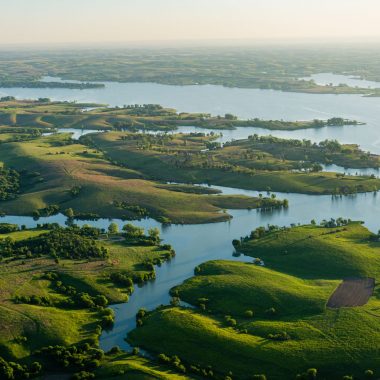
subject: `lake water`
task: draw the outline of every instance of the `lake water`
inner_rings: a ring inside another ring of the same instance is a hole
[[[270,134],[281,137],[298,138],[305,138],[314,141],[319,141],[329,138],[337,139],[343,143],[359,143],[363,149],[380,154],[380,98],[368,98],[357,95],[331,95],[291,93],[269,90],[231,88],[220,86],[209,85],[195,86],[174,86],[151,83],[125,83],[105,82],[105,88],[80,90],[66,89],[0,88],[0,97],[10,95],[19,98],[35,99],[41,97],[48,97],[53,100],[104,103],[114,106],[153,103],[175,108],[179,111],[210,113],[214,115],[232,113],[243,119],[253,118],[295,120],[325,119],[336,116],[357,120],[368,124],[361,126],[350,126],[303,130],[299,131],[270,131],[257,128],[239,128],[234,131],[223,131],[224,139],[243,138],[253,133]],[[46,78],[50,81],[57,78]]]
[[[11,95],[20,98],[29,98],[48,97],[54,100],[75,100],[79,102],[98,102],[113,105],[156,103],[182,111],[195,112],[206,112],[215,115],[230,112],[242,118],[253,118],[295,120],[325,119],[336,116],[352,119],[367,123],[363,126],[350,126],[303,130],[299,131],[270,131],[257,128],[240,128],[230,131],[223,131],[222,142],[246,137],[254,133],[290,138],[305,138],[317,142],[326,139],[337,139],[343,143],[356,143],[375,153],[380,153],[380,98],[367,98],[356,95],[318,95],[282,92],[266,90],[228,88],[220,86],[169,86],[150,83],[106,83],[105,89],[74,90],[68,89],[30,89],[16,88],[8,89],[0,88],[0,96]],[[300,195],[302,194],[282,194],[278,193],[276,197],[289,199],[290,208],[268,212],[241,210],[229,210],[234,219],[228,222],[199,225],[182,225],[162,226],[151,218],[132,223],[147,228],[158,227],[165,242],[173,245],[177,254],[173,260],[156,268],[157,275],[156,280],[136,289],[129,302],[112,306],[116,313],[115,326],[111,332],[103,332],[100,342],[102,348],[107,350],[116,345],[125,348],[130,348],[124,340],[127,333],[135,327],[135,315],[139,308],[144,307],[150,309],[169,302],[169,289],[192,276],[195,267],[201,263],[213,259],[253,260],[245,257],[234,258],[231,240],[247,234],[256,227],[267,224],[288,225],[292,223],[309,223],[312,218],[318,220],[341,217],[365,221],[366,226],[376,232],[380,227],[380,195],[369,193],[343,197]],[[53,222],[64,224],[66,219],[62,214],[47,218],[41,218],[38,222],[29,217],[15,217],[7,216],[0,221],[33,227],[38,223]],[[256,196],[257,192],[230,188],[216,187],[226,194],[241,194]],[[110,222],[107,218],[96,221],[78,222],[81,226],[86,223],[106,229]],[[208,131],[192,127],[180,127],[181,132]],[[342,171],[347,170],[337,167],[326,167],[326,170]],[[74,131],[74,138],[79,138],[82,131]],[[368,174],[379,173],[368,170]],[[125,222],[115,221],[121,226]]]
[[[376,88],[380,88],[380,82],[370,81],[361,79],[357,77],[337,74],[329,73],[321,73],[317,74],[314,74],[309,77],[305,77],[300,79],[309,80],[314,80],[315,83],[321,85],[329,85],[331,84],[335,86],[339,86],[341,84],[349,85],[351,87],[369,88],[372,89]]]
[[[268,212],[262,212],[255,210],[228,210],[234,218],[228,222],[197,225],[178,225],[164,226],[152,219],[132,222],[144,228],[159,227],[164,242],[171,244],[176,251],[176,257],[168,263],[156,268],[156,279],[141,287],[136,288],[128,303],[119,304],[111,306],[116,312],[115,327],[109,332],[103,332],[100,343],[103,349],[107,350],[116,345],[128,350],[129,346],[124,340],[126,334],[135,327],[135,316],[138,310],[143,307],[151,310],[162,304],[168,304],[170,300],[169,293],[170,288],[181,283],[193,275],[194,268],[205,261],[217,259],[226,259],[246,261],[252,262],[252,258],[241,256],[237,258],[233,256],[234,250],[231,243],[233,239],[249,234],[252,229],[266,224],[289,225],[293,223],[309,223],[312,218],[318,221],[325,219],[342,217],[365,221],[365,225],[374,232],[380,228],[380,195],[369,193],[343,197],[322,196],[276,193],[278,198],[287,198],[291,204],[288,209],[275,210]],[[33,227],[38,223],[55,222],[64,225],[66,218],[62,215],[58,215],[48,218],[41,218],[38,222],[29,217],[8,216],[0,219],[0,222],[6,222]],[[259,192],[215,186],[225,194],[244,194],[250,196],[257,196]],[[96,221],[78,221],[79,226],[87,223],[102,228],[107,228],[110,222],[107,218]],[[120,220],[114,220],[121,226],[126,223]]]

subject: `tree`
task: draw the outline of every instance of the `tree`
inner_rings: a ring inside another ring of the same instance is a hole
[[[160,238],[160,232],[158,228],[156,227],[154,228],[152,228],[148,230],[148,234],[150,238],[151,238],[156,242],[158,242]]]
[[[311,369],[308,369],[306,373],[307,373],[307,378],[311,380],[313,380],[317,378],[317,369],[313,368],[309,368]]]
[[[74,218],[75,215],[73,209],[71,208],[69,208],[65,210],[64,213],[65,216],[70,219]]]
[[[110,224],[108,228],[109,233],[111,234],[115,234],[119,232],[119,228],[117,224],[114,222],[110,223]]]
[[[108,302],[107,298],[103,295],[97,295],[95,298],[95,304],[99,306],[103,307],[107,306]]]
[[[247,318],[252,318],[254,316],[254,312],[251,310],[247,310],[244,312],[244,316]]]
[[[137,227],[131,224],[125,224],[122,229],[126,232],[127,236],[131,238],[136,238],[144,236],[144,229],[139,227]]]
[[[5,380],[10,379],[8,380],[14,379],[14,373],[13,369],[5,360],[0,357],[0,378]]]

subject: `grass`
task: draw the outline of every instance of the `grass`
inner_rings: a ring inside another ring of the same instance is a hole
[[[380,180],[368,177],[338,176],[334,173],[321,172],[317,173],[293,172],[300,164],[300,151],[298,156],[289,154],[289,159],[279,158],[282,154],[284,141],[288,144],[287,151],[291,150],[290,140],[281,140],[276,155],[272,155],[265,151],[266,147],[261,147],[250,140],[240,140],[220,149],[205,151],[212,138],[181,135],[152,137],[114,132],[86,136],[86,141],[104,152],[106,156],[119,164],[140,172],[147,176],[158,180],[167,181],[193,183],[206,183],[223,186],[263,191],[267,190],[311,194],[341,194],[374,191],[380,188]],[[342,152],[338,157],[355,165],[361,153],[359,149],[350,154]],[[324,163],[326,157],[318,150],[318,155]],[[302,148],[304,156],[309,150],[317,150],[313,148]],[[376,165],[378,159],[375,155],[371,165]],[[330,154],[328,158],[334,160],[335,155]]]
[[[96,371],[97,378],[103,379],[107,379],[111,378],[116,380],[123,379],[127,376],[130,379],[138,380],[157,379],[164,380],[168,379],[173,380],[185,380],[191,378],[191,377],[185,375],[181,375],[172,371],[168,368],[163,367],[158,364],[141,357],[122,354],[107,356],[100,369]]]
[[[238,250],[246,254],[263,259],[268,267],[289,274],[306,278],[340,279],[353,276],[366,277],[379,277],[380,258],[378,251],[380,246],[378,242],[373,242],[369,239],[371,234],[365,227],[358,223],[354,223],[344,228],[334,229],[310,226],[302,226],[289,229],[285,231],[273,232],[262,238],[245,242]]]
[[[273,307],[283,316],[306,314],[321,312],[325,307],[325,301],[338,284],[334,281],[305,280],[252,264],[244,264],[236,262],[214,261],[202,264],[197,275],[171,291],[178,292],[180,298],[194,305],[199,304],[199,299],[207,298],[206,308],[216,314],[227,315],[233,315],[243,317],[246,310],[254,310],[256,315],[265,316],[266,310]]]
[[[80,292],[86,292],[93,296],[99,294],[105,295],[111,303],[123,302],[127,300],[126,290],[115,285],[110,279],[110,273],[115,272],[121,272],[129,276],[148,273],[148,270],[142,265],[145,261],[163,257],[167,252],[152,246],[130,246],[124,242],[102,241],[98,242],[109,249],[109,258],[105,260],[60,260],[58,264],[51,257],[43,257],[21,260],[3,259],[0,264],[1,268],[0,279],[0,355],[10,359],[27,359],[33,351],[43,346],[60,344],[65,346],[90,340],[97,341],[96,327],[100,322],[99,312],[86,309],[70,309],[59,306],[60,302],[65,300],[66,296],[56,292],[48,280],[42,279],[42,274],[48,271],[55,271],[59,273],[64,284],[73,286]],[[40,306],[24,304],[17,304],[13,302],[14,296],[46,296],[53,302],[54,306]],[[9,234],[0,235],[0,239],[9,237],[15,240],[22,240],[48,231],[42,230],[28,230]],[[26,341],[20,341],[19,337],[26,337]]]
[[[41,138],[31,141],[3,144],[0,159],[6,167],[11,167],[23,172],[28,184],[18,198],[9,202],[1,202],[0,211],[15,215],[30,215],[36,210],[43,209],[49,205],[57,204],[63,212],[66,208],[71,208],[78,213],[91,213],[95,212],[102,217],[131,217],[128,212],[114,205],[114,201],[125,202],[131,206],[137,205],[147,209],[151,217],[165,217],[176,223],[191,223],[214,222],[227,220],[231,217],[225,213],[220,213],[221,209],[229,207],[244,208],[254,208],[259,207],[267,202],[251,197],[225,197],[220,195],[191,193],[186,189],[167,187],[146,177],[146,175],[135,170],[117,166],[109,162],[102,152],[78,143],[71,143],[68,135],[62,134]],[[70,189],[74,187],[80,187],[80,193],[74,198],[70,193]],[[267,201],[275,206],[277,201]]]
[[[225,261],[213,261],[201,265],[195,276],[172,290],[172,294],[193,305],[195,309],[175,307],[163,307],[149,314],[143,321],[143,326],[131,332],[128,338],[135,344],[155,352],[179,356],[185,363],[202,367],[212,366],[213,371],[224,377],[231,370],[235,379],[250,379],[253,374],[265,373],[269,379],[291,379],[310,368],[318,368],[318,378],[333,380],[352,374],[359,379],[363,378],[365,369],[379,369],[380,363],[376,349],[380,341],[379,313],[380,305],[378,288],[365,306],[334,309],[326,308],[327,300],[344,277],[354,276],[379,278],[378,252],[380,244],[366,228],[356,222],[340,228],[327,228],[316,226],[301,226],[269,233],[258,239],[244,239],[241,250],[252,256],[264,259],[266,267],[246,263]],[[236,321],[236,326],[225,319],[224,315],[228,315]],[[253,317],[245,314],[246,309],[254,312]],[[285,332],[288,339],[276,339]]]

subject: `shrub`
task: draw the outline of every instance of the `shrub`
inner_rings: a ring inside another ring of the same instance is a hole
[[[226,324],[231,327],[235,327],[237,324],[236,320],[231,317],[231,316],[228,315],[224,317]]]
[[[85,371],[80,371],[82,372],[75,373],[72,377],[73,380],[81,380],[94,379],[95,377],[95,375],[93,373]]]
[[[247,310],[244,312],[244,316],[247,318],[252,318],[254,316],[254,312],[251,310]]]

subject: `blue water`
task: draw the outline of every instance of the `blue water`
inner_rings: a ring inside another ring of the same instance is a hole
[[[256,128],[240,128],[236,131],[223,131],[226,139],[246,137],[252,133],[269,134],[281,137],[304,138],[314,141],[320,141],[327,138],[336,139],[343,143],[359,143],[363,149],[376,153],[380,153],[380,98],[368,98],[357,95],[338,95],[291,93],[269,90],[232,88],[210,85],[174,86],[151,83],[127,83],[105,82],[105,88],[80,90],[66,89],[0,88],[0,96],[12,95],[18,98],[35,99],[41,97],[48,97],[53,100],[104,103],[114,106],[153,103],[175,108],[182,112],[203,112],[215,115],[229,113],[234,114],[243,119],[253,118],[295,120],[325,119],[336,116],[352,119],[367,123],[366,125],[322,128],[297,131],[269,131]]]

